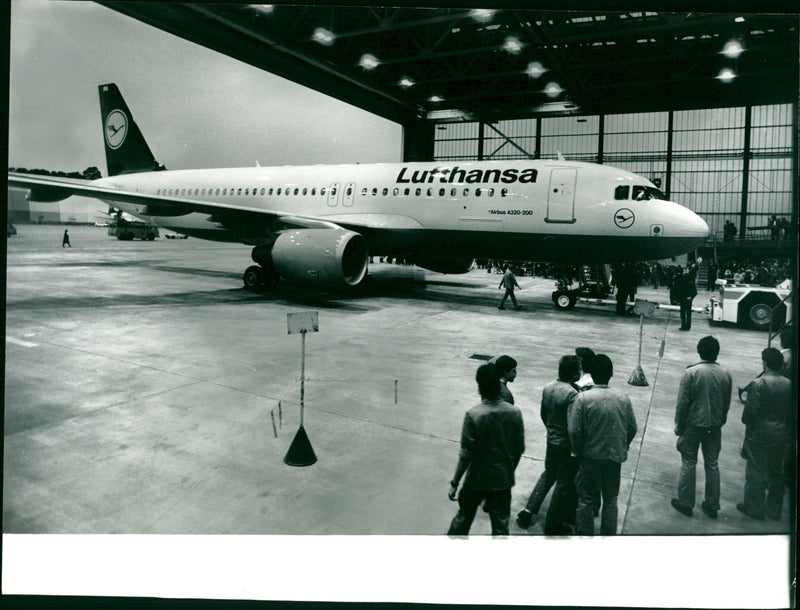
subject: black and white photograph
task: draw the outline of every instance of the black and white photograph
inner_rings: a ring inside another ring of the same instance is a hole
[[[795,603],[797,419],[798,12],[787,4],[738,11],[736,6],[610,8],[601,4],[273,4],[11,0],[9,7],[2,570],[3,595],[523,606],[789,607]]]

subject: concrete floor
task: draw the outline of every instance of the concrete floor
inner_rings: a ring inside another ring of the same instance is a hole
[[[718,521],[708,519],[698,508],[690,519],[668,506],[675,493],[680,462],[672,429],[675,395],[683,367],[696,361],[695,345],[701,336],[712,332],[722,343],[720,362],[732,373],[735,385],[743,385],[760,371],[759,355],[767,340],[766,334],[714,326],[697,314],[691,333],[677,331],[676,313],[660,310],[645,323],[641,366],[650,385],[637,388],[626,383],[637,364],[639,320],[616,317],[609,306],[581,305],[569,312],[557,312],[551,303],[552,279],[520,277],[522,311],[498,311],[498,276],[477,270],[462,276],[439,275],[414,268],[374,263],[370,287],[354,293],[320,295],[286,284],[272,294],[252,294],[241,289],[241,271],[250,263],[248,247],[193,240],[117,241],[95,227],[71,227],[73,249],[60,248],[63,227],[20,225],[18,235],[8,240],[3,491],[3,533],[8,551],[17,534],[364,534],[435,536],[441,541],[457,508],[445,497],[457,459],[463,412],[478,401],[474,378],[480,356],[508,353],[517,359],[519,375],[511,387],[525,419],[526,447],[513,491],[512,512],[520,510],[543,468],[545,432],[538,414],[542,387],[556,376],[558,357],[582,345],[610,355],[617,373],[611,383],[630,394],[640,430],[623,467],[618,531],[630,540],[653,535],[720,534],[787,534],[793,531],[793,505],[779,522],[757,522],[734,509],[743,492],[744,464],[737,453],[743,437],[742,406],[735,398],[723,436],[721,463],[722,505]],[[300,423],[300,335],[287,335],[287,313],[318,311],[320,330],[307,336],[304,426],[318,461],[309,467],[289,467],[283,461]],[[546,542],[539,522],[526,531],[512,524],[511,537],[534,536]],[[488,540],[489,518],[480,511],[471,531]],[[664,302],[667,290],[642,288],[639,297]],[[589,559],[594,548],[575,538],[573,546]],[[49,550],[32,559],[36,578],[42,557],[60,557]],[[575,557],[566,547],[550,545],[547,557],[555,551]],[[698,498],[702,498],[703,472],[698,468]],[[436,570],[419,568],[418,581]],[[701,292],[694,304],[701,305],[709,293]],[[353,545],[367,544],[368,538],[353,538]],[[490,591],[486,602],[499,603]]]

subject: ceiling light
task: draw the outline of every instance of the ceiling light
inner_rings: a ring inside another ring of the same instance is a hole
[[[496,11],[491,9],[472,9],[470,12],[470,16],[474,19],[478,21],[487,21],[491,19],[494,15]]]
[[[739,16],[735,18],[735,22],[737,23],[741,23],[745,22],[745,18],[741,16]]]
[[[370,54],[363,54],[358,64],[364,69],[367,70],[371,70],[376,69],[380,62],[374,55]]]
[[[721,53],[727,57],[732,58],[737,58],[744,50],[740,42],[736,40],[732,40],[726,43]]]
[[[439,102],[443,101],[444,98],[441,97],[437,95],[433,95],[427,99],[429,100],[427,101],[434,102]]]
[[[415,84],[413,80],[408,77],[403,77],[398,83],[401,87],[405,88],[409,88],[413,86]]]
[[[522,50],[523,46],[521,42],[517,38],[509,36],[506,40],[502,48],[508,52],[514,54],[518,53]]]
[[[253,10],[266,14],[271,14],[274,9],[274,5],[265,4],[267,5],[248,5]]]
[[[317,42],[326,46],[332,45],[335,40],[335,35],[331,32],[325,29],[320,27],[315,30],[313,34],[313,39]]]
[[[729,68],[724,68],[719,73],[716,78],[725,83],[728,83],[732,81],[736,78],[736,74]]]
[[[552,98],[556,97],[561,94],[563,90],[561,86],[554,82],[550,82],[545,86],[544,92],[547,96]]]
[[[534,61],[529,64],[526,70],[526,72],[530,77],[535,78],[539,78],[546,70],[539,61]]]

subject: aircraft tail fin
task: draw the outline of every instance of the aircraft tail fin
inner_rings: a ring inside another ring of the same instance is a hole
[[[116,84],[110,83],[98,86],[99,92],[101,113],[108,175],[113,176],[121,174],[160,170],[165,168],[156,161],[135,121]]]

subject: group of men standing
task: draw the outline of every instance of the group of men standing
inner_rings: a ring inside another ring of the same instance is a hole
[[[543,388],[540,414],[547,431],[545,469],[516,520],[521,529],[531,526],[549,490],[555,486],[544,523],[545,535],[594,535],[594,518],[600,515],[600,535],[616,535],[621,466],[638,429],[630,399],[625,393],[609,386],[614,367],[609,357],[580,347],[575,354],[560,357],[557,378]],[[479,367],[476,376],[481,402],[466,413],[462,428],[460,453],[448,496],[460,506],[447,534],[467,535],[480,504],[490,517],[493,535],[508,535],[514,473],[525,447],[522,415],[506,385],[516,377],[516,360],[505,355]],[[721,449],[721,431],[727,420],[732,392],[732,376],[716,362],[721,347],[715,337],[705,336],[696,344],[700,362],[688,366],[681,380],[675,411],[676,447],[681,457],[677,496],[670,505],[685,516],[692,516],[695,503],[698,451],[702,451],[706,491],[700,507],[709,518],[716,519],[720,508],[720,480],[718,460]],[[787,460],[794,458],[790,448],[792,413],[790,380],[785,376],[784,355],[773,347],[761,352],[764,372],[749,385],[742,421],[747,428],[741,454],[746,461],[744,500],[735,507],[745,515],[760,520],[781,518]]]
[[[617,499],[620,483],[620,469],[637,428],[630,399],[624,394],[608,385],[613,373],[612,361],[605,354],[598,354],[591,358],[590,372],[593,383],[583,390],[577,385],[583,374],[581,359],[576,355],[567,355],[560,358],[558,378],[545,387],[542,398],[541,415],[547,429],[547,449],[545,471],[533,491],[526,507],[518,516],[518,525],[528,527],[550,488],[555,485],[545,523],[545,533],[552,535],[571,534],[594,535],[594,515],[602,498],[601,534],[615,534],[617,525]],[[450,526],[448,535],[466,535],[481,503],[490,517],[493,535],[507,535],[510,517],[511,489],[514,484],[514,472],[524,450],[524,431],[521,411],[512,403],[502,399],[503,385],[516,377],[516,362],[508,356],[503,356],[478,368],[476,375],[481,402],[466,413],[462,429],[460,454],[448,496],[459,503],[459,509]],[[457,494],[461,478],[466,475],[461,491]]]

